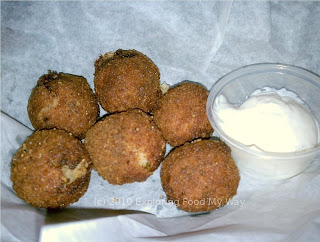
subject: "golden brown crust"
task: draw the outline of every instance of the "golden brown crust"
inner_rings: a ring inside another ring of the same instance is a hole
[[[173,147],[181,145],[188,141],[191,141],[197,138],[207,138],[211,136],[213,131],[208,119],[206,112],[206,103],[209,92],[200,85],[192,83],[183,83],[170,89],[159,100],[153,112],[155,122],[163,134],[167,142]]]
[[[11,168],[11,180],[13,184],[13,188],[19,197],[35,207],[50,208],[61,208],[77,201],[83,196],[87,189],[89,184],[92,164],[89,155],[81,141],[75,138],[63,130],[43,130],[34,132],[31,136],[26,139],[12,159]]]
[[[172,201],[182,210],[192,212],[209,211],[224,205],[236,194],[240,178],[238,169],[231,156],[229,147],[221,141],[205,140],[198,140],[191,143],[187,143],[182,146],[176,148],[166,157],[162,163],[161,172],[161,180],[162,186],[167,196],[167,200]]]
[[[161,96],[160,83],[160,74],[159,70],[152,60],[145,55],[135,50],[118,50],[113,53],[107,53],[95,61],[95,76],[94,81],[95,89],[99,102],[103,109],[110,113],[118,112],[136,108],[140,109],[146,112],[150,112],[153,108],[157,100]]]
[[[56,128],[65,130],[72,133],[75,136],[79,138],[84,138],[85,134],[90,127],[93,126],[99,116],[99,106],[96,98],[85,78],[69,74],[59,73],[49,71],[49,73],[40,77],[36,86],[32,91],[29,99],[28,108],[28,112],[31,123],[35,129]]]
[[[156,126],[149,115],[137,109],[114,114],[108,116],[103,120],[94,125],[87,133],[85,140],[85,145],[90,155],[96,171],[106,180],[111,184],[121,185],[126,183],[139,182],[145,181],[158,167],[165,153],[165,141],[161,133]]]

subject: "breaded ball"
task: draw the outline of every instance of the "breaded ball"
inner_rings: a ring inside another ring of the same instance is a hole
[[[117,185],[121,185],[126,183],[139,182],[145,181],[158,167],[165,153],[165,141],[161,133],[156,126],[149,115],[138,109],[109,115],[103,120],[95,124],[87,133],[85,140],[85,145],[91,157],[95,169],[102,178],[106,180],[111,184]]]
[[[191,141],[197,138],[207,138],[211,136],[213,132],[213,130],[209,122],[206,112],[206,103],[209,92],[203,87],[197,84],[191,83],[182,83],[170,89],[159,100],[153,112],[155,122],[163,134],[167,142],[173,147],[181,145],[188,141]]]
[[[161,180],[162,186],[167,196],[167,200],[173,202],[182,210],[190,212],[210,211],[224,205],[236,194],[240,178],[238,169],[230,154],[230,148],[221,141],[205,140],[197,140],[192,143],[187,143],[182,146],[176,148],[166,157],[162,163],[161,172]]]
[[[31,123],[35,129],[43,129],[56,128],[65,130],[72,133],[75,136],[79,138],[84,138],[85,134],[89,128],[95,124],[99,115],[99,108],[97,100],[89,85],[84,77],[61,73],[53,72],[49,71],[49,73],[40,77],[37,84],[33,89],[28,104],[28,112]]]
[[[11,180],[13,184],[13,188],[19,197],[35,207],[48,208],[61,208],[77,201],[85,194],[89,184],[92,164],[89,155],[81,141],[72,136],[68,133],[62,130],[51,129],[53,130],[46,130],[36,131],[30,136],[25,141],[14,156],[11,165]]]
[[[110,113],[118,112],[136,108],[140,109],[148,113],[152,110],[157,100],[161,96],[160,83],[160,74],[159,70],[152,60],[145,55],[135,50],[122,50],[120,49],[115,52],[109,52],[99,58],[95,63],[95,76],[94,80],[95,92],[102,108]]]

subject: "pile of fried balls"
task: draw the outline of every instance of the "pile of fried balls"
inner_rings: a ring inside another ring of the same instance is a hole
[[[167,196],[167,201],[174,201],[179,209],[190,212],[210,211],[224,205],[236,194],[240,178],[238,169],[231,156],[230,148],[218,139],[211,139],[213,131],[206,114],[206,103],[209,92],[199,83],[185,81],[171,87],[161,84],[159,69],[149,57],[135,50],[119,50],[102,55],[95,61],[94,92],[84,77],[52,71],[40,77],[30,96],[28,104],[28,114],[35,131],[26,139],[12,159],[11,166],[11,180],[17,196],[33,206],[51,209],[65,207],[79,200],[86,193],[90,180],[92,168],[105,180],[112,185],[120,185],[136,182],[144,182],[162,164],[160,173],[162,187]],[[100,118],[99,105],[108,113]],[[166,142],[173,148],[166,157]]]

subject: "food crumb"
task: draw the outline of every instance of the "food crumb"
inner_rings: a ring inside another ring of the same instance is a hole
[[[164,94],[169,90],[170,86],[165,82],[163,82],[160,86],[160,87],[162,94]]]

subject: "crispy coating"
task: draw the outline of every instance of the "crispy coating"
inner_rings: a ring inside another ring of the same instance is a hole
[[[81,142],[65,131],[53,129],[47,130],[36,131],[26,139],[12,159],[11,168],[11,180],[13,184],[13,188],[19,197],[35,207],[48,208],[61,208],[77,201],[83,196],[87,189],[89,184],[92,164],[88,153]]]
[[[49,71],[49,73],[40,77],[36,86],[32,91],[29,99],[28,108],[28,112],[31,123],[35,129],[41,129],[56,128],[65,130],[72,133],[75,136],[79,138],[84,138],[86,132],[97,120],[99,116],[99,106],[96,98],[85,78],[69,74],[59,73]]]
[[[191,83],[181,83],[181,84],[170,89],[159,100],[153,112],[155,122],[163,134],[167,142],[173,147],[181,145],[188,141],[191,141],[197,138],[209,138],[213,132],[213,130],[209,122],[206,112],[206,103],[209,92],[203,87],[197,84]]]
[[[136,108],[140,109],[146,112],[150,112],[153,108],[157,100],[161,96],[160,83],[160,74],[159,70],[152,60],[145,55],[135,50],[122,50],[120,49],[113,53],[107,53],[95,61],[95,74],[94,81],[95,89],[99,102],[103,109],[110,113],[118,112]]]
[[[142,111],[137,109],[133,109],[128,111],[109,115],[103,120],[95,124],[87,133],[85,140],[85,145],[91,157],[95,169],[102,178],[106,180],[111,184],[117,185],[121,185],[126,183],[139,182],[145,181],[158,167],[165,153],[165,141],[161,133],[154,123],[151,117]]]
[[[231,156],[229,147],[221,141],[205,140],[197,140],[192,143],[187,143],[182,146],[176,148],[166,157],[162,163],[161,172],[161,180],[162,186],[167,196],[167,200],[175,202],[176,206],[185,211],[191,212],[210,211],[224,205],[236,194],[240,178],[238,169]]]

